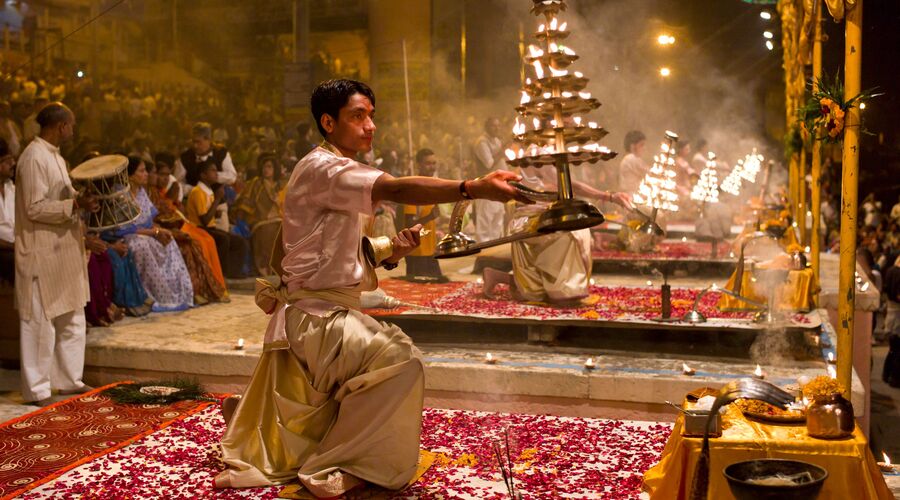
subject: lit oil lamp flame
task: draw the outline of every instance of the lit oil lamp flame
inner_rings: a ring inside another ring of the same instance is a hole
[[[695,374],[696,373],[694,369],[685,363],[682,363],[682,370],[683,374],[688,375],[690,376]]]
[[[520,105],[524,105],[530,102],[531,101],[531,97],[530,96],[526,91],[522,91],[522,95],[520,101]]]
[[[591,370],[595,368],[595,364],[593,358],[587,358],[587,359],[584,364],[584,367],[589,370]]]
[[[572,93],[568,91],[565,91],[561,93],[562,97],[566,98],[570,98],[574,96],[573,95]]]
[[[884,465],[888,466],[892,466],[892,463],[889,457],[884,450],[883,453],[882,451],[884,461]]]
[[[508,159],[508,160],[512,161],[516,159],[516,155],[514,151],[511,149],[505,149],[505,154]]]
[[[837,373],[835,367],[831,365],[827,366],[827,371],[830,378],[835,379],[837,378]]]
[[[552,31],[556,31],[558,28],[558,21],[555,17],[550,21],[549,28]]]
[[[536,75],[539,80],[544,78],[544,72],[543,67],[540,61],[534,61],[533,64]]]
[[[546,27],[543,23],[538,26],[538,30],[539,32],[543,32],[546,31]]]
[[[550,92],[546,92],[542,94],[542,97],[545,99],[549,99],[552,97],[552,93]]]
[[[497,360],[489,351],[485,356],[485,363],[490,364],[494,364],[498,361]]]
[[[551,42],[549,45],[549,52],[553,53],[554,52],[560,52],[559,46],[554,42]]]
[[[578,127],[582,126],[582,117],[578,116],[573,117],[573,119],[576,126]]]
[[[531,57],[540,57],[544,55],[544,51],[538,47],[532,44],[528,46],[529,53]]]
[[[557,126],[557,121],[555,119],[551,119],[550,122],[551,127],[556,128]]]
[[[567,22],[564,22],[558,26],[557,30],[561,32],[564,31],[566,31],[567,27]]]
[[[237,342],[234,347],[235,350],[241,350],[244,348],[245,342],[243,338],[239,338]]]
[[[559,70],[550,66],[549,65],[549,69],[552,76],[556,77],[560,77],[568,75],[568,71],[566,70]]]
[[[575,77],[580,78],[582,78],[583,77],[583,73],[579,72],[580,71],[576,71],[573,73]]]
[[[760,379],[764,379],[765,378],[765,374],[759,364],[757,364],[753,374],[754,378]]]
[[[563,47],[562,50],[563,53],[570,56],[574,56],[577,54],[571,48],[567,47]]]
[[[594,129],[598,128],[598,124],[595,122],[592,121],[588,123],[588,127]]]
[[[537,118],[533,118],[533,124],[535,129],[539,129],[541,124],[539,119]]]
[[[830,363],[834,363],[835,361],[835,357],[833,352],[828,352],[827,355],[827,361]]]
[[[577,95],[583,99],[590,99],[591,97],[591,93],[586,91],[582,91]]]
[[[876,463],[883,472],[892,472],[890,473],[896,472],[899,467],[893,464],[888,456],[885,451],[882,451],[883,461]]]

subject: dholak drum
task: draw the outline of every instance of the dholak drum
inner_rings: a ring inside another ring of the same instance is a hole
[[[73,182],[73,186],[79,193],[94,195],[99,203],[99,210],[88,215],[87,226],[90,230],[101,231],[111,229],[133,222],[140,214],[140,208],[130,193],[129,180],[127,169],[128,159],[121,155],[104,155],[89,160],[81,164],[71,171],[70,176]]]

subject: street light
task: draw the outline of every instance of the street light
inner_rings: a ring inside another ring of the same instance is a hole
[[[773,33],[770,31],[767,30],[763,32],[763,34],[764,38],[772,40],[774,37]]]
[[[770,51],[771,51],[774,49],[774,45],[772,41],[771,40],[767,40],[765,43],[766,48]]]
[[[675,37],[671,35],[666,34],[662,34],[657,37],[657,41],[659,45],[673,45],[675,42]]]
[[[759,13],[760,17],[764,20],[771,20],[772,18],[772,14],[768,11],[764,10]]]
[[[659,69],[659,73],[663,78],[668,77],[672,74],[670,68],[666,67],[662,67]]]

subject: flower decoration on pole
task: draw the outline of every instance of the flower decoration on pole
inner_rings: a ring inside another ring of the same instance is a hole
[[[718,194],[719,190],[717,172],[717,163],[715,154],[712,152],[708,152],[708,159],[704,168],[701,172],[698,182],[694,186],[690,196],[692,200],[699,201],[704,208],[706,204],[711,204],[719,202]]]
[[[678,137],[674,132],[666,131],[664,140],[661,145],[659,154],[655,155],[653,164],[639,186],[638,192],[633,195],[633,201],[635,205],[641,205],[649,207],[653,210],[654,216],[660,210],[675,212],[678,211],[678,197],[676,193],[676,173],[674,169],[675,155],[675,147]]]
[[[842,141],[845,125],[845,116],[848,110],[855,106],[861,106],[869,100],[883,94],[875,93],[875,89],[866,90],[855,96],[845,100],[843,83],[838,72],[833,79],[826,78],[827,76],[810,83],[812,90],[811,95],[804,106],[798,110],[802,130],[812,135],[815,140],[830,143],[838,143]]]

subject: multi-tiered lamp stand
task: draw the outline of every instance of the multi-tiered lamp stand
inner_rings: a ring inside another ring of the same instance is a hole
[[[583,74],[568,69],[578,58],[574,51],[562,43],[569,35],[565,23],[560,23],[556,16],[567,8],[565,0],[533,0],[532,13],[545,18],[535,34],[538,44],[530,46],[524,63],[533,67],[535,77],[527,79],[523,88],[520,104],[516,109],[519,114],[513,129],[513,147],[505,151],[511,167],[556,167],[558,180],[557,193],[522,191],[527,196],[532,196],[539,201],[552,201],[551,205],[539,216],[534,226],[528,230],[489,242],[476,242],[460,232],[465,202],[458,204],[451,219],[450,232],[438,244],[435,257],[442,258],[470,255],[481,249],[557,231],[569,231],[596,226],[605,220],[596,206],[574,197],[570,166],[612,159],[616,154],[598,143],[608,132],[594,122],[585,120],[585,115],[598,108],[601,104],[585,90],[588,80]]]

